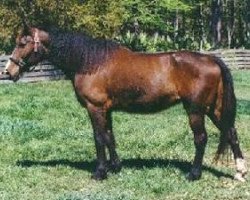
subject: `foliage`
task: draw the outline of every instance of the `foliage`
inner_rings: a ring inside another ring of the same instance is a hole
[[[250,48],[250,12],[250,0],[220,0],[223,2],[221,8],[222,12],[222,16],[218,16],[221,21],[221,40],[219,44],[214,44],[215,38],[213,29],[216,29],[213,20],[216,16],[213,8],[213,4],[216,0],[140,0],[70,0],[1,0],[0,5],[0,44],[0,52],[9,52],[14,42],[14,37],[24,21],[28,22],[33,25],[55,25],[70,30],[87,32],[95,37],[101,37],[117,39],[122,43],[131,39],[127,38],[129,33],[133,40],[132,44],[124,43],[135,50],[142,51],[146,50],[155,51],[182,49],[190,49],[195,50],[226,47],[227,48]],[[146,42],[141,38],[146,38]]]
[[[107,37],[109,38],[113,37],[119,33],[119,30],[123,23],[123,19],[125,14],[125,10],[122,3],[122,0],[118,0],[114,1],[110,0],[105,0],[101,1],[95,0],[84,1],[84,3],[80,3],[73,5],[69,14],[75,17],[75,19],[73,27],[79,30],[83,28],[95,36],[103,37]]]
[[[143,32],[142,32],[138,34],[130,32],[132,31],[127,31],[124,35],[117,37],[118,42],[119,41],[128,47],[132,49],[136,49],[142,51],[150,52],[165,51],[171,49],[171,41],[168,41],[168,38],[165,38],[165,36],[162,36],[157,33],[156,33],[152,36],[147,35],[147,33]]]
[[[99,182],[90,179],[91,173],[94,168],[95,151],[92,130],[87,113],[76,100],[70,81],[53,81],[31,84],[9,84],[1,85],[0,92],[0,199],[7,200],[49,199],[72,200],[115,200],[119,199],[152,200],[163,200],[167,199],[178,200],[185,199],[210,200],[225,199],[230,200],[239,199],[250,199],[249,189],[250,185],[249,181],[245,183],[234,181],[232,176],[235,172],[234,165],[214,165],[213,160],[219,138],[218,130],[207,120],[206,128],[209,134],[209,139],[204,159],[203,176],[201,180],[191,183],[185,180],[185,175],[190,168],[194,153],[193,135],[188,125],[188,120],[181,104],[159,113],[143,115],[120,112],[113,113],[115,135],[117,142],[117,150],[123,162],[123,170],[117,174],[109,174],[109,179]],[[250,121],[250,71],[233,71],[236,95],[238,100],[238,108],[236,125],[245,157],[249,158],[250,141],[249,137]]]

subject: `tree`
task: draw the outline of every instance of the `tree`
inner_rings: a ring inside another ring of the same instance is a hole
[[[0,52],[8,52],[14,46],[14,37],[24,21],[28,22],[33,25],[51,25],[60,27],[67,30],[78,31],[84,31],[95,37],[101,37],[114,39],[135,50],[142,51],[160,51],[184,49],[190,49],[195,50],[226,47],[231,48],[250,48],[250,0],[137,0],[65,0],[0,0]]]

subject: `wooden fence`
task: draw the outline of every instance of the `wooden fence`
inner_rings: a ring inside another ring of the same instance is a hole
[[[250,69],[250,50],[236,49],[232,49],[228,50],[220,50],[205,52],[205,53],[214,55],[221,58],[231,69]]]
[[[64,73],[59,69],[58,69],[45,60],[44,62],[40,63],[36,66],[32,72],[25,72],[22,76],[19,82],[33,82],[49,80],[56,80],[65,79],[66,77]],[[250,50],[238,50],[232,49],[234,50],[218,50],[214,51],[204,52],[202,53],[211,54],[221,58],[231,69],[250,69]],[[0,56],[0,72],[4,70],[4,67],[8,60],[10,56]],[[7,75],[0,75],[0,83],[12,83]]]

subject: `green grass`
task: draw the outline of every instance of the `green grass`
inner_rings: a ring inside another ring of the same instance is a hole
[[[208,119],[207,122],[207,129],[209,133],[209,139],[205,156],[203,176],[201,180],[191,183],[185,180],[185,175],[189,170],[194,154],[193,136],[189,127],[187,117],[181,105],[177,106],[156,114],[146,115],[129,114],[121,112],[113,113],[115,136],[116,136],[118,153],[123,161],[123,170],[117,174],[109,174],[109,179],[99,182],[90,179],[91,173],[94,166],[95,152],[91,127],[86,111],[77,103],[70,81],[59,81],[57,82],[46,82],[31,84],[18,84],[0,85],[0,199],[22,200],[31,199],[86,200],[132,200],[141,199],[145,200],[186,199],[250,199],[250,182],[240,183],[231,179],[235,172],[233,166],[213,165],[212,160],[217,147],[219,137],[218,132]],[[246,157],[250,159],[250,139],[249,135],[250,125],[250,71],[234,71],[235,89],[238,100],[237,126],[242,147]]]

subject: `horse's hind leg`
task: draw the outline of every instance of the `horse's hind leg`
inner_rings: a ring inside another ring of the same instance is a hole
[[[116,150],[115,140],[113,132],[112,121],[111,111],[110,110],[107,114],[107,130],[106,141],[109,152],[110,158],[110,165],[109,167],[111,171],[116,173],[120,171],[121,169],[121,163],[117,153]]]
[[[219,130],[221,131],[221,135],[222,139],[221,139],[218,147],[218,151],[217,151],[215,160],[217,161],[219,158],[221,154],[223,154],[227,144],[229,144],[232,150],[233,154],[236,164],[236,170],[237,172],[235,176],[236,179],[241,181],[245,181],[244,176],[246,175],[247,171],[247,169],[246,164],[241,151],[237,134],[236,128],[232,124],[228,129],[227,127],[221,128],[223,127],[222,123],[223,123],[212,111],[208,116]],[[223,139],[223,135],[227,135],[227,141],[226,141]],[[227,124],[225,121],[224,124]]]
[[[187,174],[187,179],[191,181],[196,180],[197,180],[201,177],[202,171],[202,166],[203,158],[207,141],[207,133],[205,129],[204,122],[204,114],[203,109],[198,107],[189,105],[190,106],[184,105],[188,113],[190,126],[193,132],[194,136],[195,152],[195,156],[193,164],[191,169],[188,175]]]
[[[233,127],[228,130],[229,139],[229,143],[231,147],[234,157],[236,164],[236,168],[237,174],[236,172],[235,179],[236,179],[243,182],[245,181],[245,176],[247,173],[247,169],[246,164],[244,159],[240,148],[238,139],[236,129]]]

